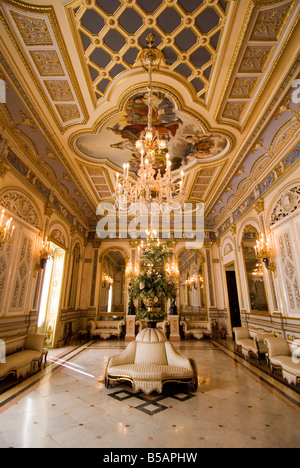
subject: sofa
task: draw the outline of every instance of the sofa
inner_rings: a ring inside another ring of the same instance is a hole
[[[105,340],[112,336],[116,336],[120,338],[121,335],[124,329],[125,324],[125,320],[99,320],[101,321],[90,320],[87,324],[88,333],[90,338],[92,339],[98,336],[99,337]]]
[[[235,342],[238,350],[240,348],[243,355],[246,359],[252,355],[257,358],[260,364],[260,358],[266,354],[268,350],[266,345],[264,341],[266,337],[270,336],[271,333],[265,332],[258,332],[252,331],[245,327],[234,327],[233,331],[235,335]]]
[[[212,328],[212,323],[211,321],[189,320],[181,320],[180,323],[185,339],[189,338],[190,336],[194,336],[195,338],[199,340],[203,338],[205,336],[212,338],[213,331]]]
[[[177,352],[161,330],[157,329],[144,328],[137,336],[135,341],[131,342],[127,348],[120,354],[111,356],[108,360],[105,372],[104,382],[107,389],[114,383],[125,382],[131,382],[134,393],[141,391],[146,394],[150,394],[154,391],[162,393],[164,385],[169,382],[188,384],[190,391],[196,391],[198,384],[198,376],[196,364],[192,359],[181,355]]]
[[[268,350],[268,358],[269,364],[273,373],[275,369],[280,369],[282,373],[282,377],[290,384],[297,385],[297,382],[300,381],[300,350],[292,355],[290,347],[286,339],[275,337],[268,337],[264,339]]]
[[[34,367],[36,364],[40,370],[42,364],[43,358],[46,353],[44,351],[44,343],[47,335],[41,334],[29,334],[26,339],[23,349],[8,355],[2,358],[0,362],[0,380],[5,378],[10,374],[14,374],[18,378],[22,377],[25,378],[29,374],[33,372]]]
[[[161,330],[165,334],[167,335],[169,331],[169,328],[170,322],[166,319],[156,324],[156,328]],[[147,328],[147,320],[142,319],[137,321],[136,322],[138,333],[144,329]]]

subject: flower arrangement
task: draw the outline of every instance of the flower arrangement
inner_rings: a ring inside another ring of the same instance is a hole
[[[174,299],[176,296],[176,282],[164,268],[167,262],[172,254],[168,251],[167,244],[163,244],[151,238],[141,252],[141,274],[130,276],[129,287],[129,296],[131,300],[140,299],[145,307],[137,313],[137,318],[152,320],[161,320],[165,318],[165,310],[155,311],[155,307],[163,305],[169,299]]]

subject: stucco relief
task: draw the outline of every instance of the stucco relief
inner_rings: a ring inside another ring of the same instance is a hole
[[[271,225],[273,226],[279,221],[291,214],[295,212],[300,206],[300,186],[295,186],[283,194],[276,204],[271,215]]]
[[[37,209],[33,204],[31,200],[24,194],[16,190],[10,190],[3,193],[0,197],[0,204],[6,209],[15,214],[20,218],[28,223],[34,227],[40,229],[41,225],[40,218]]]

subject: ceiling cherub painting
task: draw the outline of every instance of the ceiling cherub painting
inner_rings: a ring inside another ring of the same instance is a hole
[[[183,111],[179,111],[171,98],[162,92],[154,91],[152,98],[152,126],[166,142],[166,148],[162,153],[157,155],[157,168],[163,169],[165,161],[165,153],[168,152],[172,161],[172,171],[188,165],[195,160],[211,160],[221,157],[227,153],[230,146],[228,138],[220,133],[207,133],[200,123]],[[140,154],[136,147],[136,142],[140,137],[140,133],[147,128],[149,108],[147,92],[139,92],[127,100],[123,111],[115,115],[105,122],[96,134],[87,134],[79,136],[76,141],[76,148],[82,156],[111,163],[115,168],[121,170],[124,163],[129,163],[131,171],[137,171],[140,164]]]

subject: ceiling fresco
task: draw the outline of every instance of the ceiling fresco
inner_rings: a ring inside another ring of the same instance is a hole
[[[219,159],[226,155],[231,145],[228,136],[215,132],[207,133],[205,127],[188,114],[178,110],[174,102],[164,92],[153,92],[153,101],[152,125],[162,139],[166,140],[166,150],[157,156],[157,168],[165,165],[165,154],[169,152],[172,162],[172,171],[188,165],[196,160],[207,162]],[[140,163],[140,154],[136,148],[136,142],[139,138],[141,132],[148,126],[148,95],[145,91],[134,95],[126,102],[124,111],[119,113],[105,122],[96,134],[85,134],[76,138],[75,147],[78,153],[92,161],[101,162],[108,161],[120,171],[124,163],[129,162],[132,171],[137,173]]]
[[[4,152],[0,153],[0,168],[8,166],[33,185],[49,201],[50,192],[67,208],[71,225],[75,219],[86,228],[94,229],[98,202],[113,200],[117,173],[123,170],[123,164],[129,162],[133,180],[139,166],[139,155],[134,144],[147,123],[147,77],[139,56],[147,45],[146,37],[151,32],[155,37],[155,46],[164,56],[153,77],[154,108],[152,124],[166,141],[174,178],[184,170],[187,200],[204,202],[207,230],[223,232],[235,212],[251,197],[271,166],[283,161],[299,140],[299,108],[291,99],[293,83],[299,75],[300,4],[298,0],[48,0],[1,0],[0,7],[0,80],[4,80],[7,88],[7,102],[0,105],[0,149],[4,147],[3,140],[16,150],[10,160]],[[157,168],[164,170],[165,152],[157,156]]]

